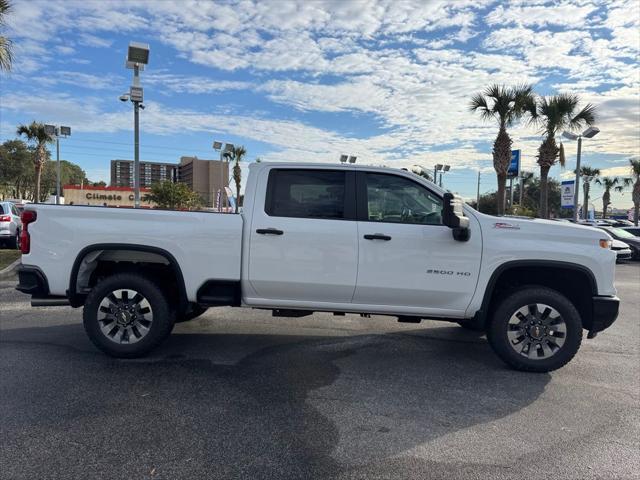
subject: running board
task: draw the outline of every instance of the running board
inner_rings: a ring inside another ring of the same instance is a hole
[[[315,312],[307,310],[283,309],[272,309],[272,316],[277,317],[291,317],[295,318],[307,316],[311,315]]]
[[[47,307],[66,306],[70,305],[69,299],[65,297],[47,297],[43,298],[31,298],[31,307]]]

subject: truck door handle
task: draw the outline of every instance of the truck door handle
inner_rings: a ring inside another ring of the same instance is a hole
[[[281,230],[273,228],[267,228],[265,229],[258,229],[257,228],[256,233],[266,235],[283,235],[284,232]]]
[[[366,234],[364,235],[364,239],[371,240],[379,240],[388,241],[392,239],[392,237],[387,235],[377,233],[375,234]]]

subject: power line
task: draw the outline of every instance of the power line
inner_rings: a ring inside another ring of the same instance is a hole
[[[124,146],[133,147],[133,143],[107,141],[90,139],[78,140],[74,139],[73,143],[86,143],[93,144],[97,143],[104,144],[122,145]],[[141,148],[154,149],[171,150],[181,152],[183,152],[185,149],[161,145],[153,144],[142,144],[141,142],[140,146]],[[216,153],[212,150],[197,149],[196,151],[201,152],[206,152],[209,154]]]

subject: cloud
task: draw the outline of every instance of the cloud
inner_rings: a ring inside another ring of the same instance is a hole
[[[630,177],[631,173],[629,165],[624,166],[610,167],[608,168],[600,169],[600,177]]]
[[[157,73],[151,72],[144,76],[145,85],[163,87],[177,93],[203,94],[223,91],[248,89],[252,87],[252,83],[243,81],[213,80],[208,77],[183,75],[168,73]]]
[[[585,159],[624,158],[640,152],[640,80],[636,63],[640,50],[640,5],[636,0],[601,3],[585,0],[495,2],[491,0],[445,1],[441,0],[340,2],[330,0],[271,2],[253,0],[213,2],[196,0],[169,2],[150,0],[101,2],[34,0],[17,3],[8,32],[16,41],[17,62],[10,89],[3,91],[3,112],[73,119],[83,131],[117,132],[130,126],[130,109],[114,110],[113,99],[104,94],[125,85],[123,77],[71,70],[70,62],[101,62],[94,49],[110,47],[132,32],[149,42],[173,69],[161,70],[150,64],[143,81],[149,92],[180,93],[162,98],[166,103],[150,102],[143,115],[146,130],[158,134],[213,130],[259,142],[266,148],[265,159],[316,160],[334,161],[339,152],[354,153],[367,162],[396,164],[449,161],[466,170],[491,168],[491,146],[497,125],[483,122],[467,108],[470,95],[493,83],[533,83],[543,95],[569,90],[598,106],[600,135],[583,144]],[[537,129],[521,124],[511,128],[514,144],[523,149],[525,168],[537,169],[535,156],[541,139]],[[235,108],[208,110],[205,105],[231,105]],[[575,143],[566,143],[567,152],[574,158]],[[68,57],[55,56],[61,47]],[[37,89],[21,85],[37,82]],[[60,38],[74,39],[62,46]]]
[[[86,46],[100,48],[106,48],[110,47],[113,43],[113,39],[105,38],[101,37],[87,33],[83,33],[79,35],[79,44]]]
[[[508,25],[512,24],[528,26],[546,26],[550,25],[563,26],[579,27],[587,23],[587,19],[593,12],[597,10],[597,6],[590,4],[582,4],[575,2],[564,2],[559,3],[541,5],[519,6],[512,5],[506,7],[499,5],[486,16],[485,19],[489,25]]]

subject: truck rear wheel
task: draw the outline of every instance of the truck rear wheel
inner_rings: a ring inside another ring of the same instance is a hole
[[[115,357],[132,358],[142,356],[163,341],[170,333],[173,327],[174,319],[166,297],[158,286],[146,277],[135,274],[124,273],[111,276],[98,283],[87,297],[84,307],[83,318],[84,328],[93,344],[107,354]]]
[[[582,338],[582,325],[580,315],[574,306],[565,296],[554,290],[538,286],[529,286],[514,291],[500,303],[488,325],[487,334],[490,345],[501,359],[516,370],[535,372],[548,372],[562,367],[572,359],[580,347]]]

